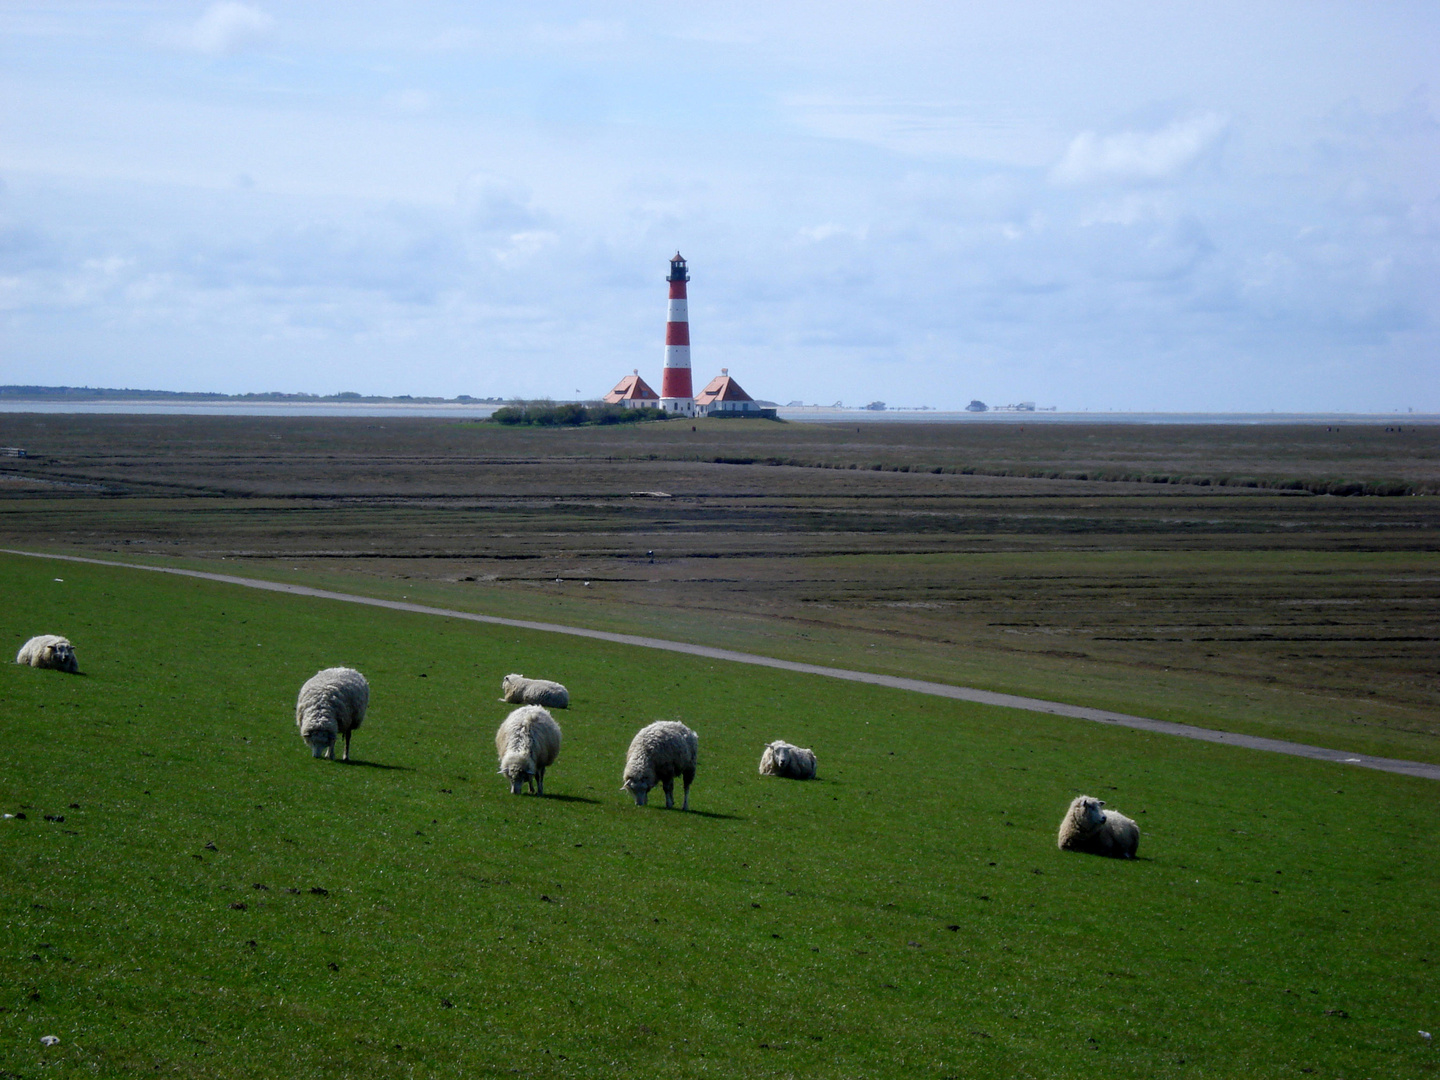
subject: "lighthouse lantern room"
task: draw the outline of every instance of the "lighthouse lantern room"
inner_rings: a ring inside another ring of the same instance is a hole
[[[665,351],[660,400],[660,407],[666,412],[690,416],[695,414],[695,401],[692,388],[688,320],[688,303],[686,287],[689,277],[685,260],[678,251],[670,261],[669,288]]]

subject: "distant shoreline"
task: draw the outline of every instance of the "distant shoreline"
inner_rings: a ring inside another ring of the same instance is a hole
[[[53,400],[0,397],[0,414],[39,413],[58,415],[190,415],[274,417],[420,417],[487,418],[503,406],[495,403],[460,403],[451,401],[421,402],[377,401],[359,402],[311,401],[227,401],[205,400],[190,401],[124,400]]]
[[[1083,423],[1140,424],[1235,424],[1239,425],[1340,424],[1440,424],[1440,414],[1402,413],[1293,413],[1271,412],[1256,413],[1045,411],[990,410],[984,413],[915,409],[870,411],[863,408],[839,409],[820,407],[782,407],[776,411],[780,419],[820,423],[883,422],[911,424],[938,423],[1068,424]]]
[[[464,395],[453,397],[400,395],[396,396],[366,395],[350,392],[322,395],[301,393],[269,392],[241,394],[83,387],[22,385],[0,385],[0,401],[28,401],[85,402],[207,404],[308,404],[343,405],[349,404],[442,405],[447,404],[467,407],[481,405],[502,406],[508,399],[498,397],[480,398]]]
[[[181,415],[486,418],[512,399],[460,397],[388,397],[345,394],[327,396],[271,393],[238,395],[87,388],[0,386],[0,413],[146,415]],[[1430,425],[1440,423],[1440,413],[1332,413],[1280,412],[1232,413],[1173,412],[1027,411],[990,410],[984,413],[917,408],[875,410],[829,406],[778,406],[776,415],[782,420],[817,423],[999,423],[1010,424],[1097,423],[1146,424],[1363,424],[1386,423]]]

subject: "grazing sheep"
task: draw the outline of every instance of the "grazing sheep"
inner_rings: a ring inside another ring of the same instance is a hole
[[[550,708],[568,708],[569,700],[568,690],[561,683],[540,679],[530,679],[518,674],[509,674],[502,681],[502,702],[514,704],[538,705]]]
[[[677,775],[682,776],[684,787],[683,810],[688,810],[688,791],[694,778],[698,754],[698,734],[679,721],[658,721],[643,728],[636,734],[630,745],[624,770],[622,790],[628,790],[633,796],[638,807],[646,805],[649,790],[658,784],[663,785],[667,809],[673,808],[673,782]]]
[[[542,796],[545,771],[558,757],[562,735],[560,727],[544,707],[529,705],[512,711],[496,732],[496,748],[499,759],[499,772],[510,780],[512,794],[520,795],[528,782],[531,792]]]
[[[801,780],[815,779],[817,766],[815,754],[811,749],[797,747],[782,740],[778,740],[766,745],[759,763],[759,774]]]
[[[69,673],[79,673],[78,662],[71,644],[65,637],[46,634],[33,637],[22,646],[16,656],[16,663],[33,667],[58,670]]]
[[[1059,827],[1058,844],[1059,849],[1123,858],[1134,858],[1138,847],[1139,829],[1135,821],[1116,811],[1103,809],[1104,801],[1082,795],[1073,800]]]
[[[314,758],[328,757],[333,760],[337,735],[343,735],[345,747],[342,760],[348,761],[351,732],[360,727],[368,707],[369,685],[363,674],[350,668],[334,667],[320,671],[302,686],[297,700],[296,721],[303,739],[310,747]]]

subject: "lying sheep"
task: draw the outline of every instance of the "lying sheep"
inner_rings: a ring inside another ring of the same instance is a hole
[[[1134,858],[1138,847],[1139,829],[1135,821],[1116,811],[1106,811],[1102,800],[1082,795],[1073,800],[1059,827],[1058,844],[1059,849],[1124,858]]]
[[[520,795],[527,782],[533,794],[543,795],[544,772],[557,758],[561,743],[561,729],[544,707],[529,705],[512,711],[496,732],[496,748],[499,759],[499,772],[510,780],[512,794]]]
[[[16,663],[33,667],[58,670],[69,673],[79,673],[78,662],[71,644],[66,638],[56,635],[46,634],[33,637],[22,646],[16,656]]]
[[[673,785],[676,775],[683,776],[684,792],[682,810],[688,810],[688,790],[694,778],[698,754],[698,734],[679,721],[658,721],[643,728],[636,734],[630,745],[624,770],[622,789],[631,792],[638,807],[646,805],[649,790],[658,784],[663,785],[667,809],[673,808]]]
[[[310,747],[314,758],[333,758],[337,735],[343,735],[345,746],[342,760],[348,761],[351,733],[361,725],[368,707],[369,687],[365,676],[351,668],[335,667],[320,671],[302,686],[297,700],[296,721],[303,739]]]
[[[766,745],[759,763],[759,774],[801,780],[815,779],[818,764],[815,755],[811,749],[797,747],[782,740],[778,740]]]
[[[540,679],[530,679],[518,674],[509,674],[502,681],[502,702],[514,704],[539,705],[549,708],[568,708],[569,700],[568,690],[561,683]]]

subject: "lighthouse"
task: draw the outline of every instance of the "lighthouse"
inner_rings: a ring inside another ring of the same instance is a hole
[[[693,415],[695,406],[691,378],[690,347],[686,283],[689,279],[685,261],[678,251],[672,259],[668,277],[669,293],[664,363],[659,407],[667,413]]]

